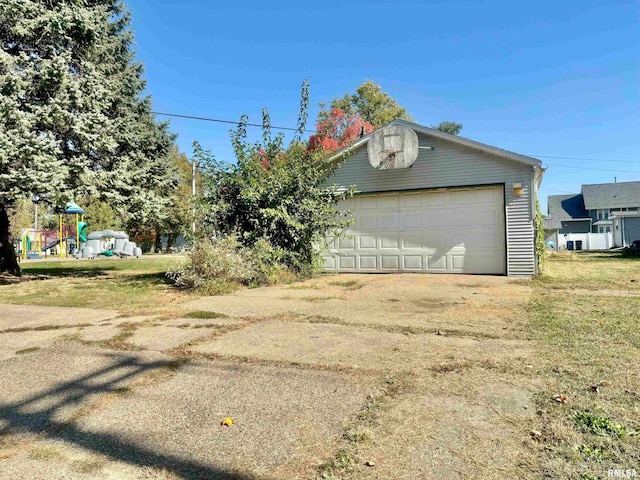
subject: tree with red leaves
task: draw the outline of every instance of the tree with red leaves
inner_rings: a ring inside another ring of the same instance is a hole
[[[371,124],[363,119],[356,113],[346,113],[340,108],[333,107],[329,112],[323,109],[318,116],[317,133],[311,136],[309,140],[309,150],[314,151],[322,151],[329,154],[346,147],[355,142],[361,135],[365,135],[372,132],[373,128]]]

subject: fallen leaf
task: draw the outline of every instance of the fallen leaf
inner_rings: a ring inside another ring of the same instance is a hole
[[[375,466],[375,462],[370,461],[366,461],[365,464],[365,465],[369,467],[373,467]]]
[[[597,385],[601,387],[606,387],[610,386],[610,382],[606,381],[602,381]]]
[[[530,433],[532,439],[538,442],[541,442],[542,440],[542,434],[541,432],[536,430],[532,430]]]
[[[230,427],[234,423],[234,419],[230,417],[226,417],[228,418],[224,418],[221,423],[222,426],[226,426]]]
[[[557,394],[554,398],[554,400],[562,404],[566,404],[568,400],[566,396],[561,394]]]

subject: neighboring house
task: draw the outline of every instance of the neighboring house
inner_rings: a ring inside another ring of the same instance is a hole
[[[604,233],[613,232],[614,246],[626,246],[640,237],[636,234],[640,220],[640,182],[623,182],[619,183],[590,184],[582,186],[580,194],[564,195],[553,195],[548,197],[548,218],[544,219],[545,238],[558,244],[559,235],[578,233]]]
[[[354,223],[341,238],[328,238],[329,247],[323,254],[326,269],[341,272],[404,272],[498,274],[513,276],[533,276],[537,270],[534,243],[534,222],[537,193],[544,171],[539,160],[404,121],[395,120],[387,126],[407,127],[417,134],[418,143],[417,158],[411,167],[387,170],[374,168],[370,162],[367,144],[374,132],[358,140],[353,146],[355,150],[329,181],[343,187],[356,186],[357,194],[341,204],[341,208],[353,211]]]
[[[635,241],[640,239],[640,211],[621,211],[619,212],[615,212],[608,218],[612,220],[614,244],[617,246],[626,247],[630,246]]]
[[[572,194],[568,195],[553,195],[548,197],[548,217],[543,220],[546,241],[551,241],[557,246],[560,242],[559,235],[571,233],[586,233],[591,231],[591,226],[592,220],[585,208],[583,198],[581,194]]]

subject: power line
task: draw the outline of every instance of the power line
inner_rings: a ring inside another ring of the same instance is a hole
[[[555,167],[564,168],[569,168],[585,170],[603,171],[606,172],[631,173],[640,174],[640,171],[636,171],[607,169],[596,168],[584,167],[564,165],[560,165],[548,164],[546,165]]]
[[[576,157],[551,156],[545,155],[536,155],[532,154],[527,156],[545,158],[559,159],[576,160],[586,161],[603,162],[629,163],[636,164],[640,165],[640,161],[627,160],[609,159],[584,158]]]
[[[228,120],[194,116],[179,114],[151,111],[152,114],[203,121],[236,125],[241,123],[238,121]],[[536,158],[547,158],[573,160],[583,161],[606,162],[614,162],[625,163],[640,164],[640,161],[587,158],[540,155],[529,154],[528,156]],[[549,165],[558,167],[573,168],[592,170],[631,173],[640,173],[636,171],[617,170],[613,170],[561,165]],[[271,126],[272,129],[291,131],[298,131],[298,128],[289,127]],[[263,124],[250,123],[246,123],[247,126],[256,127],[263,127]],[[317,132],[315,130],[303,129],[302,132],[315,133]]]
[[[156,115],[160,115],[181,118],[203,121],[230,124],[235,125],[239,125],[241,121],[235,121],[203,117],[199,117],[186,115],[169,113],[159,112],[152,111],[151,113]],[[271,126],[272,130],[273,129],[292,131],[298,131],[298,128],[288,127]],[[258,127],[263,127],[263,124],[246,123],[247,126]],[[303,132],[316,133],[315,130],[304,129]]]

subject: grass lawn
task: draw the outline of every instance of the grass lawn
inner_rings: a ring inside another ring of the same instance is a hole
[[[17,283],[0,284],[0,303],[44,305],[45,306],[102,308],[116,310],[124,314],[135,315],[157,314],[172,310],[181,300],[189,298],[188,294],[173,289],[165,274],[168,267],[184,260],[180,257],[156,256],[146,256],[140,259],[109,259],[27,262],[22,264],[23,278]]]
[[[625,259],[613,254],[579,253],[554,254],[549,260],[545,274],[533,281],[533,296],[529,307],[531,327],[535,338],[543,342],[539,354],[543,361],[541,373],[549,389],[538,397],[539,414],[543,425],[539,440],[543,446],[543,471],[550,478],[569,478],[586,479],[607,478],[610,469],[634,469],[640,475],[640,259]],[[550,400],[556,395],[566,396],[566,403]]]

